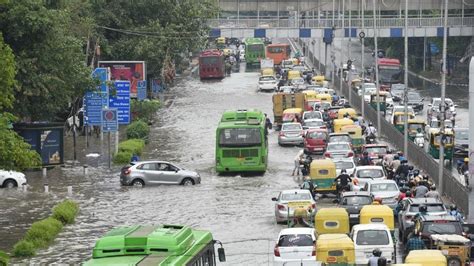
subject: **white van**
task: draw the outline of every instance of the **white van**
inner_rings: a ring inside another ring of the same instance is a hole
[[[372,255],[373,250],[377,248],[382,252],[382,256],[387,259],[387,263],[391,263],[395,261],[394,258],[395,255],[394,244],[389,228],[384,224],[375,224],[362,224],[354,225],[351,232],[351,237],[354,243],[356,262],[357,265],[362,264],[367,265],[369,259]]]

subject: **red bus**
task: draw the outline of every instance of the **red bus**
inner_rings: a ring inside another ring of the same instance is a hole
[[[222,51],[215,49],[211,49],[213,50],[208,50],[202,51],[199,57],[199,73],[201,79],[214,78],[224,78],[225,74],[225,64],[224,55]]]
[[[274,64],[277,65],[281,64],[282,61],[290,58],[291,56],[291,49],[289,44],[279,43],[281,44],[271,44],[266,47],[266,57],[272,59],[273,59]]]
[[[392,84],[402,83],[402,75],[403,73],[399,59],[387,58],[380,58],[376,60],[378,60],[379,80],[380,88],[383,90],[390,90]]]

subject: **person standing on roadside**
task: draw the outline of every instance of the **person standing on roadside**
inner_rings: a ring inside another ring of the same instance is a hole
[[[300,164],[304,157],[304,151],[302,148],[297,154],[295,158],[294,159],[294,168],[292,174],[292,176],[294,176],[296,170],[296,175],[298,175],[299,177]]]

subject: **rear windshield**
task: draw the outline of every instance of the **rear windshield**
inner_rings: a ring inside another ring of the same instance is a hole
[[[350,148],[349,144],[343,143],[339,144],[329,144],[327,149],[330,150],[349,150]]]
[[[312,197],[311,196],[309,193],[287,193],[282,195],[282,200],[286,201],[303,200],[311,200]]]
[[[383,230],[361,230],[363,231],[358,231],[357,236],[356,244],[359,245],[388,245],[389,243],[389,237],[387,231]]]
[[[367,205],[372,203],[372,198],[367,196],[346,196],[348,197],[344,197],[342,202],[344,206],[345,205]]]
[[[378,184],[372,184],[370,190],[373,192],[396,191],[398,191],[396,184],[392,183],[382,183]]]
[[[322,121],[307,121],[309,122],[305,122],[304,125],[304,126],[309,127],[320,127],[324,125],[324,122]]]
[[[384,174],[382,170],[380,169],[363,169],[365,170],[361,170],[357,171],[357,177],[360,178],[380,178],[384,176]]]
[[[307,138],[312,139],[325,139],[327,138],[327,134],[323,132],[312,132],[308,133],[308,134]]]
[[[459,222],[446,222],[440,221],[442,222],[425,222],[424,226],[423,227],[423,233],[436,234],[458,234],[458,235],[462,234],[462,228]]]
[[[338,136],[331,136],[330,138],[330,142],[351,142],[351,140],[350,136],[345,135],[342,135]]]
[[[319,112],[307,112],[309,113],[304,113],[304,114],[303,118],[306,119],[321,119],[322,117],[321,113]]]
[[[278,246],[281,247],[303,246],[313,246],[313,239],[311,235],[309,234],[293,234],[289,235],[281,235],[278,242]]]
[[[260,81],[275,81],[275,78],[271,76],[262,76],[264,77],[260,77]]]
[[[339,169],[349,169],[354,167],[354,164],[352,162],[344,161],[336,161],[335,164],[336,164],[336,168]]]
[[[437,205],[426,205],[427,209],[427,212],[444,212],[445,210],[443,205],[441,204]],[[409,212],[419,212],[419,205],[410,205]]]
[[[387,148],[385,147],[367,147],[366,150],[369,153],[382,154],[386,154],[387,152]]]
[[[283,130],[300,130],[302,129],[300,124],[283,124],[282,129]]]

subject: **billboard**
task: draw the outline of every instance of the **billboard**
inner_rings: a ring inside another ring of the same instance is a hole
[[[146,80],[146,69],[144,61],[99,61],[99,67],[104,68],[109,68],[111,75],[110,80],[126,80],[130,81],[130,95],[133,99],[137,97],[137,85],[140,80]]]

